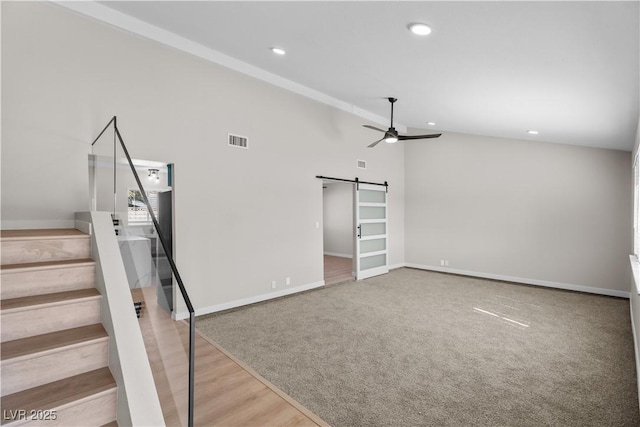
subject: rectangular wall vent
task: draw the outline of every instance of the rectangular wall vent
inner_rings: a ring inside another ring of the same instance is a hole
[[[230,134],[228,134],[228,145],[231,146],[242,148],[248,148],[248,138],[241,136]]]
[[[366,169],[366,161],[362,160],[357,160],[357,168],[364,169]]]

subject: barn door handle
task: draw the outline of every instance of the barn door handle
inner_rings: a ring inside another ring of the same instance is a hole
[[[361,236],[361,225],[358,225],[357,227],[358,233],[357,231],[357,236],[360,240]]]

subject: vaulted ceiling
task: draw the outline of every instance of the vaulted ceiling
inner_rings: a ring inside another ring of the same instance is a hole
[[[407,127],[626,150],[631,150],[639,117],[640,45],[640,1],[583,1],[550,2],[496,1],[451,2],[384,1],[270,2],[108,1],[103,5],[350,105],[356,110],[388,118],[389,107],[386,97],[396,97],[395,120]],[[411,33],[406,26],[414,22],[427,23],[433,32],[424,38]],[[270,47],[281,47],[286,55],[274,55]],[[529,135],[528,130],[538,131],[539,135]]]

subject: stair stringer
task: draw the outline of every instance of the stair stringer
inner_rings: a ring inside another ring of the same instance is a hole
[[[121,256],[110,213],[106,212],[76,212],[76,228],[91,230],[91,254],[96,263],[96,287],[102,295],[102,323],[109,336],[109,366],[118,387],[117,421],[121,425],[144,425],[165,426],[164,419],[142,335],[135,312],[126,274]]]

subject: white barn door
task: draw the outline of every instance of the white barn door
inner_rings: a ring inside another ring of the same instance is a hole
[[[382,274],[388,273],[388,229],[387,186],[363,184],[356,184],[355,193],[354,213],[356,234],[354,248],[354,258],[355,276],[357,281]]]

